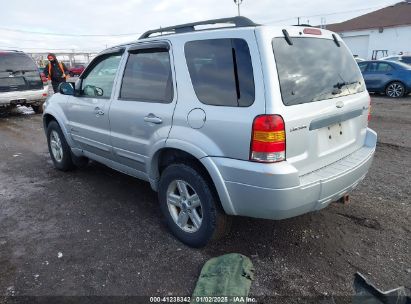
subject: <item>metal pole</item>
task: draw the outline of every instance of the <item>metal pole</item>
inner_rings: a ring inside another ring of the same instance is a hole
[[[240,10],[240,5],[242,4],[243,0],[234,0],[234,2],[237,6],[238,10],[238,16],[240,16],[241,15]]]

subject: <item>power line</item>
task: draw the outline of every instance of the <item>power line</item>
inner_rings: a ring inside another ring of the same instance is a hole
[[[141,32],[137,33],[131,33],[111,34],[76,34],[56,33],[49,32],[35,31],[16,29],[10,28],[0,27],[0,30],[5,31],[17,32],[22,33],[26,33],[42,35],[58,36],[71,37],[111,37],[132,36],[137,36],[142,34]]]
[[[3,49],[14,49],[29,50],[48,51],[64,51],[68,53],[70,53],[74,50],[76,52],[93,53],[97,53],[104,49],[103,47],[98,50],[99,49],[90,50],[92,49],[86,50],[77,49],[69,48],[49,48],[29,47],[24,47],[12,46],[8,46],[0,45],[0,48]]]

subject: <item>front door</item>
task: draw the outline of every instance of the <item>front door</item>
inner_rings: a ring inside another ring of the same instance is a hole
[[[391,79],[392,73],[394,70],[390,64],[385,62],[373,62],[368,64],[368,67],[364,75],[365,80],[367,89],[371,91],[376,90],[384,90],[384,85]]]
[[[118,52],[99,56],[93,60],[86,72],[83,75],[81,79],[81,87],[75,96],[71,97],[68,102],[68,107],[69,131],[74,142],[82,149],[95,155],[109,159],[112,159],[112,154],[110,140],[110,128],[108,114],[114,82],[122,54]]]
[[[113,99],[110,109],[111,139],[115,160],[122,165],[126,166],[129,172],[134,175],[146,174],[145,166],[151,151],[158,145],[163,145],[168,136],[172,123],[172,117],[176,100],[172,61],[169,44],[164,42],[158,42],[151,44],[144,44],[133,47],[128,50],[128,57],[117,98]]]

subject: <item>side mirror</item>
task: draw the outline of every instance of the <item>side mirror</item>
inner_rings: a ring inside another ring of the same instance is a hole
[[[64,95],[74,95],[74,88],[72,83],[67,82],[63,82],[59,84],[58,89],[59,93],[63,94]]]
[[[103,96],[104,94],[104,92],[102,88],[96,87],[95,88],[95,95],[98,96]]]

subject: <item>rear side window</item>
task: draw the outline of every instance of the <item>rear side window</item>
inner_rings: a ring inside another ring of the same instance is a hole
[[[242,39],[214,39],[210,40],[190,41],[185,44],[185,55],[191,79],[196,95],[201,102],[209,105],[239,107],[247,107],[253,104],[255,97],[255,89],[252,64],[249,48],[246,41]]]
[[[0,52],[0,71],[20,71],[24,70],[25,71],[29,70],[30,71],[37,70],[37,67],[31,58],[27,55],[22,53],[18,53]]]
[[[147,50],[141,50],[136,53],[130,53],[124,74],[120,94],[120,99],[142,101],[148,102],[169,103],[173,101],[173,85],[169,51],[165,49],[149,49]]]
[[[272,42],[277,68],[283,102],[286,105],[293,105],[314,102],[344,96],[361,92],[365,90],[362,75],[355,60],[352,55],[344,44],[341,44],[339,48],[334,41],[330,39],[291,37],[293,44],[289,45],[284,37],[279,38],[274,38]]]
[[[380,72],[388,72],[393,70],[392,66],[386,63],[379,63],[378,66],[377,71]]]

